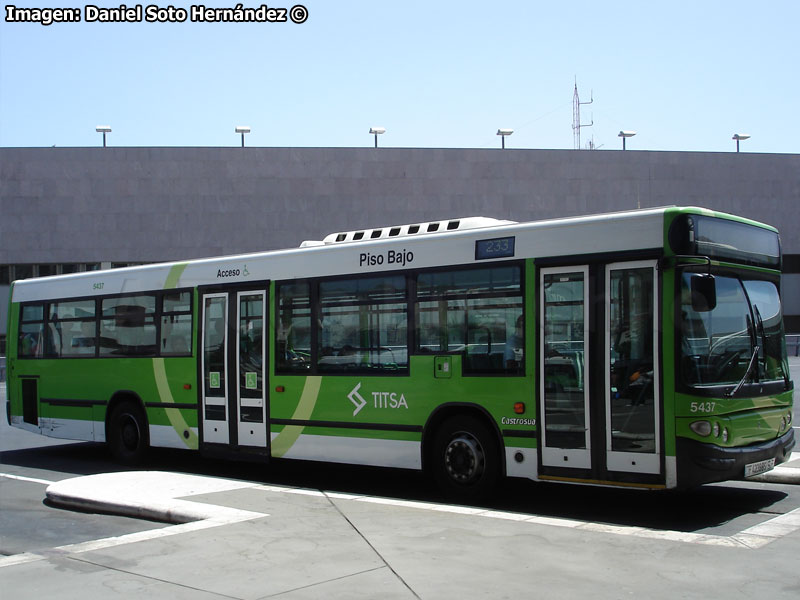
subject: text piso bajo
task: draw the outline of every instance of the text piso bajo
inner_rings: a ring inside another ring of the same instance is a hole
[[[22,8],[11,5],[5,5],[5,22],[36,23],[47,26],[56,23],[85,22],[133,23],[140,22],[156,23],[205,22],[234,22],[281,23],[290,20],[295,23],[303,23],[308,17],[308,10],[303,5],[295,5],[291,9],[270,7],[264,4],[257,7],[245,7],[241,3],[229,8],[213,8],[202,5],[192,5],[188,9],[172,6],[144,5],[138,4],[130,7],[124,4],[117,7],[101,7],[94,5],[86,5],[82,8]]]

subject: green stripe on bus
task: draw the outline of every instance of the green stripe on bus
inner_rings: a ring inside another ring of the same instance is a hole
[[[199,446],[198,441],[198,437],[187,423],[180,409],[175,402],[170,390],[167,378],[165,364],[163,358],[154,358],[153,362],[154,376],[161,402],[172,404],[176,404],[176,409],[169,408],[165,409],[168,418],[170,423],[189,449],[197,449]]]
[[[197,449],[199,445],[198,437],[186,421],[180,409],[176,407],[175,409],[165,409],[169,422],[189,449]],[[154,358],[153,363],[154,376],[161,402],[175,404],[168,382],[164,358]],[[165,281],[164,289],[172,289],[177,287],[181,276],[189,263],[181,263],[172,266]],[[184,434],[188,433],[188,437]]]
[[[300,400],[296,409],[292,416],[292,420],[309,420],[317,401],[321,384],[321,376],[308,376],[306,380]],[[282,457],[287,453],[297,440],[306,426],[286,426],[278,435],[272,443],[272,456],[277,457]]]
[[[188,265],[188,263],[180,263],[172,266],[169,272],[164,285],[164,289],[170,289],[178,287],[178,283],[181,276]]]

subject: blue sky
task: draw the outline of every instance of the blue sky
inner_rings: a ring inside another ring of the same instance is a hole
[[[490,2],[463,1],[297,0],[309,9],[306,23],[66,23],[47,26],[0,22],[0,146],[98,146],[102,141],[94,126],[110,124],[109,146],[235,146],[241,142],[233,127],[250,125],[247,146],[371,146],[370,126],[386,127],[380,146],[499,148],[498,128],[514,128],[507,148],[573,149],[572,100],[576,78],[581,98],[582,123],[595,122],[581,131],[582,147],[592,140],[601,150],[621,148],[620,129],[638,131],[627,148],[643,150],[734,151],[733,133],[751,133],[741,151],[800,153],[800,46],[797,42],[800,4],[797,0],[658,1],[552,2],[501,0]],[[49,3],[16,1],[17,7],[86,7],[86,0]],[[208,0],[206,7],[234,7],[234,1]],[[277,0],[269,6],[290,8],[297,2]],[[120,1],[96,5],[118,7]]]

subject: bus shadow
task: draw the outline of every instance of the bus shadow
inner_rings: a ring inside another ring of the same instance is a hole
[[[632,526],[661,530],[696,532],[719,527],[747,515],[768,512],[783,512],[774,506],[788,497],[788,493],[764,487],[751,487],[735,483],[709,485],[686,491],[649,491],[588,487],[508,479],[500,485],[492,498],[480,503],[470,503],[471,507],[619,526]],[[256,483],[407,500],[451,504],[422,473],[414,471],[299,461],[243,462],[201,457],[195,453],[164,449],[152,450],[145,464],[134,467],[122,466],[112,461],[103,444],[77,443],[0,452],[0,463],[78,476],[121,471],[146,470],[168,471],[250,481]]]
[[[694,533],[722,526],[742,517],[767,512],[783,512],[774,506],[789,497],[787,493],[774,489],[740,486],[735,483],[707,485],[688,490],[674,491],[656,491],[568,486],[550,483],[514,482],[507,484],[506,500],[498,502],[505,510],[612,525]],[[749,521],[745,527],[753,524]]]
[[[78,476],[130,470],[136,470],[113,462],[108,454],[105,445],[91,442],[77,442],[75,443],[43,446],[4,451],[0,452],[0,465],[9,465],[51,471]]]

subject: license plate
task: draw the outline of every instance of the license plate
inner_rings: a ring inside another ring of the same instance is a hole
[[[770,459],[761,461],[745,465],[744,474],[745,477],[748,477],[760,474],[769,471],[773,469],[775,465],[775,457]]]

